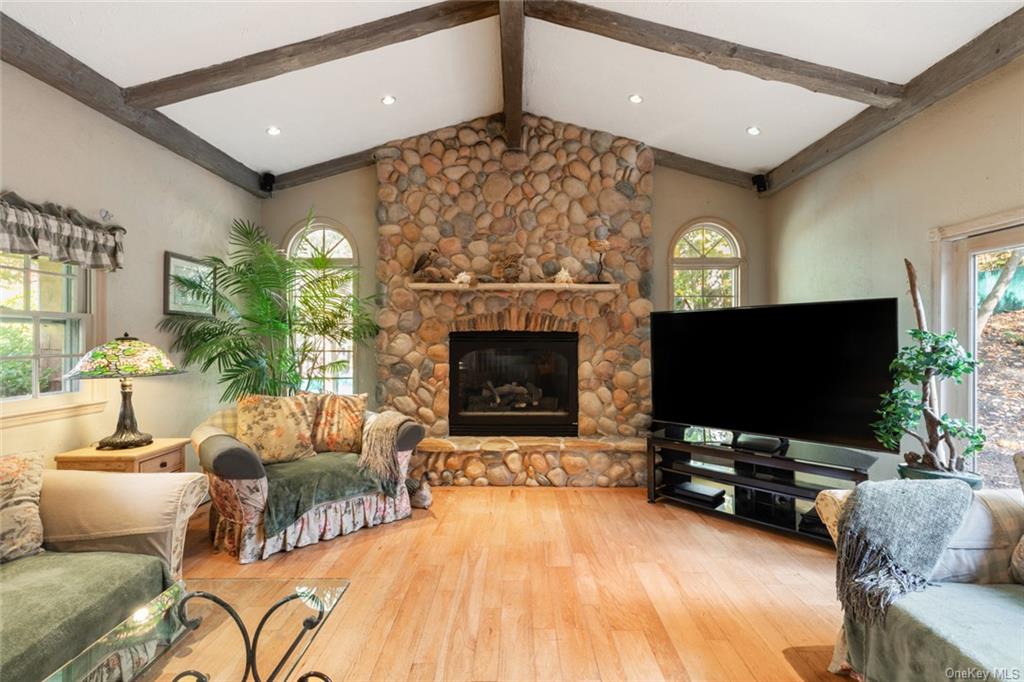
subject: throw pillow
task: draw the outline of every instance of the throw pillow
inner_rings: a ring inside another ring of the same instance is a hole
[[[313,430],[313,449],[318,452],[340,452],[361,453],[362,433],[368,394],[347,395],[323,394],[319,399],[319,407]]]
[[[1011,572],[1015,581],[1024,585],[1024,536],[1022,536],[1017,545],[1013,553],[1011,560]],[[1014,454],[1014,463],[1023,489],[1024,487],[1024,451]]]
[[[316,413],[316,401],[313,396],[305,395],[283,397],[258,395],[241,398],[237,404],[237,439],[257,452],[264,463],[272,463],[292,461],[313,455],[312,438],[312,426]]]
[[[43,538],[43,530],[39,509],[39,505],[42,483],[42,457],[37,454],[9,455],[0,457],[0,563],[41,552]]]

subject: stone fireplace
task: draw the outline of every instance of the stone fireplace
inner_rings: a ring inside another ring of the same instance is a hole
[[[481,332],[450,332],[449,337],[449,431],[451,435],[490,435],[501,434],[576,436],[578,431],[577,412],[578,407],[577,356],[578,334],[571,332],[529,332],[485,331]]]
[[[379,314],[377,401],[425,423],[430,434],[413,456],[413,475],[455,485],[635,485],[642,481],[643,438],[650,423],[649,296],[652,258],[649,246],[653,150],[631,139],[526,115],[522,150],[508,150],[500,118],[480,119],[392,143],[377,150],[379,243],[378,278],[384,292]],[[472,273],[472,284],[452,283],[458,273]],[[563,269],[573,283],[553,281]]]

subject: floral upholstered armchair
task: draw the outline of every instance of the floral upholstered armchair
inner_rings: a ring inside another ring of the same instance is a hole
[[[409,421],[398,429],[394,448],[395,466],[403,483],[390,496],[384,493],[380,484],[357,466],[358,453],[321,453],[300,460],[265,464],[258,454],[237,439],[237,411],[233,406],[215,413],[193,431],[191,437],[202,467],[209,479],[212,502],[210,532],[215,548],[225,550],[243,564],[267,558],[275,553],[294,549],[370,527],[406,518],[411,514],[409,493],[404,484],[412,451],[425,434],[423,426]],[[363,442],[368,442],[380,415],[366,411],[363,428]]]

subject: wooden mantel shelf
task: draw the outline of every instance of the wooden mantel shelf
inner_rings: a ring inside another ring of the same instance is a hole
[[[564,284],[549,282],[506,283],[480,283],[473,285],[465,285],[446,282],[442,283],[422,282],[410,282],[407,286],[410,290],[433,291],[517,291],[540,290],[604,292],[620,291],[621,285],[617,283],[578,283]]]

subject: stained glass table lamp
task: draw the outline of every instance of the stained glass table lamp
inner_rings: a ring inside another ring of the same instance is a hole
[[[122,401],[116,431],[98,443],[97,449],[123,449],[143,446],[153,442],[152,434],[139,432],[132,404],[133,378],[169,375],[182,373],[161,349],[130,336],[127,332],[122,336],[88,351],[65,378],[92,379],[115,378],[120,380]]]

